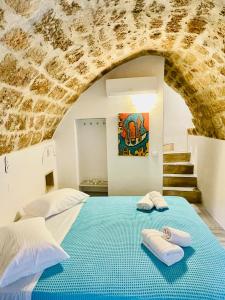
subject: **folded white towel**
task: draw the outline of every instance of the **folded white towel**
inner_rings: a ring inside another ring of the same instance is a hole
[[[163,197],[164,196],[160,196],[152,198],[152,201],[157,210],[163,210],[168,208],[168,204],[167,203]]]
[[[150,198],[149,200],[149,194],[146,195],[141,199],[137,202],[137,207],[138,209],[150,211],[153,207],[154,206],[152,201],[151,200]]]
[[[163,230],[163,238],[170,242],[180,246],[182,247],[186,247],[191,245],[192,241],[191,236],[189,233],[183,231],[170,227],[164,227]]]
[[[170,266],[174,264],[182,259],[184,255],[184,252],[182,248],[163,239],[161,235],[162,233],[156,230],[149,230],[143,229],[142,232],[143,243],[146,247],[149,250],[160,260],[168,266]]]

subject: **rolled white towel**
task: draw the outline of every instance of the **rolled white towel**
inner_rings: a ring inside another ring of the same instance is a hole
[[[174,264],[182,259],[184,255],[184,252],[182,248],[174,244],[173,244],[162,238],[162,233],[159,231],[155,230],[143,229],[141,235],[142,233],[143,242],[142,242],[146,247],[149,250],[160,260],[168,266],[170,266]]]
[[[157,210],[163,210],[168,208],[168,204],[167,203],[163,197],[164,196],[157,196],[159,197],[154,197],[152,200],[153,203]]]
[[[141,233],[143,240],[146,239],[149,235],[151,236],[155,236],[153,235],[157,236],[161,236],[161,237],[163,236],[163,232],[160,231],[155,229],[143,229]]]
[[[179,230],[171,227],[164,227],[163,230],[163,238],[168,241],[174,244],[178,245],[182,247],[186,247],[190,246],[192,242],[191,235],[188,233],[184,231]]]
[[[161,197],[162,196],[160,192],[156,191],[152,191],[148,193],[149,197],[150,200],[151,198],[151,200],[156,197]]]
[[[143,210],[150,211],[153,207],[154,206],[152,201],[149,198],[148,194],[146,195],[141,199],[137,202],[137,208],[141,210]]]

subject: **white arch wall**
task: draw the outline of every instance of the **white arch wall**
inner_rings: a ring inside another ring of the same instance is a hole
[[[174,151],[179,152],[184,152],[188,150],[188,138],[187,129],[193,127],[192,116],[190,111],[183,98],[165,83],[164,96],[164,144],[174,143]]]
[[[225,141],[217,139],[200,136],[195,136],[189,135],[188,139],[189,149],[192,153],[192,158],[195,165],[195,172],[198,178],[198,186],[202,194],[202,200],[203,204],[208,211],[225,230],[225,183],[225,178],[224,174],[225,166]]]
[[[162,156],[163,134],[163,109],[164,67],[164,58],[156,56],[144,56],[131,61],[118,67],[103,77],[87,90],[83,93],[64,118],[57,130],[54,136],[56,147],[59,185],[60,187],[71,186],[77,188],[79,184],[79,179],[77,143],[76,131],[74,129],[75,120],[81,118],[106,118],[107,142],[107,153],[109,192],[112,195],[130,195],[140,195],[145,193],[152,189],[162,190]],[[118,157],[117,118],[119,112],[136,112],[137,110],[133,105],[129,97],[121,97],[110,99],[106,97],[105,82],[107,78],[143,77],[145,76],[157,76],[159,83],[159,88],[154,107],[149,109],[150,117],[150,155],[147,157]],[[89,154],[94,156],[94,151]]]

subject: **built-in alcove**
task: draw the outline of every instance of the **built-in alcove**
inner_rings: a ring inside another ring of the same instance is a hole
[[[54,175],[53,171],[51,172],[46,175],[45,176],[46,192],[48,192],[54,189]]]
[[[106,131],[106,118],[89,118],[87,119],[80,119],[76,120],[76,125],[78,148],[79,174],[79,189],[92,195],[107,195],[108,191],[107,170],[107,154]]]

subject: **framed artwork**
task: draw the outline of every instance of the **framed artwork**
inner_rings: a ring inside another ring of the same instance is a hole
[[[149,152],[149,113],[119,113],[118,118],[118,151],[120,156],[148,156]]]

